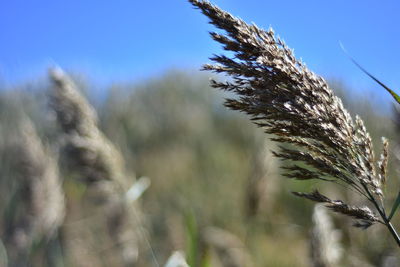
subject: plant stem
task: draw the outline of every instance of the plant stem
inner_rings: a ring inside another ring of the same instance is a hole
[[[374,205],[375,206],[384,222],[384,223],[395,240],[398,246],[400,247],[400,238],[397,232],[387,217],[384,209],[380,207],[378,203],[365,184],[362,184],[368,195],[370,200]]]
[[[398,234],[393,226],[391,222],[388,221],[384,223],[386,224],[386,225],[393,237],[397,243],[400,248],[400,238]]]

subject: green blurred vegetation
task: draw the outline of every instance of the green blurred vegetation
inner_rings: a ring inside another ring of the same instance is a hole
[[[229,111],[223,107],[223,95],[209,87],[208,76],[180,71],[171,71],[162,76],[133,84],[116,84],[108,89],[104,97],[94,96],[88,82],[78,82],[97,110],[101,129],[123,154],[127,169],[138,177],[145,176],[151,178],[151,185],[139,201],[143,212],[143,229],[158,262],[162,265],[174,250],[184,250],[192,267],[209,264],[216,266],[222,263],[208,258],[217,256],[206,248],[201,239],[202,231],[210,226],[217,227],[231,233],[240,239],[254,266],[308,266],[309,248],[308,242],[313,204],[293,196],[290,191],[315,189],[316,184],[293,181],[281,177],[278,170],[268,174],[273,184],[266,184],[276,189],[265,193],[271,194],[267,200],[271,202],[251,216],[247,214],[249,180],[256,172],[254,168],[257,156],[267,143],[273,149],[274,145],[266,141],[266,136],[250,122],[245,115]],[[47,144],[57,153],[60,139],[54,115],[47,106],[48,82],[44,80],[24,84],[15,88],[4,88],[0,93],[0,221],[2,239],[18,212],[23,212],[18,186],[18,155],[13,147],[18,121],[27,115],[33,121],[43,142]],[[395,245],[385,231],[380,231],[379,226],[363,231],[351,228],[351,221],[333,215],[337,227],[342,230],[342,242],[345,249],[344,266],[350,266],[346,256],[357,257],[378,267],[385,256],[391,253]],[[391,117],[377,110],[370,99],[348,97],[345,86],[337,82],[331,84],[343,98],[346,107],[363,118],[374,140],[377,156],[381,147],[380,136],[387,136],[392,143],[400,142]],[[62,237],[55,243],[56,249],[45,248],[46,260],[37,260],[39,256],[32,252],[29,257],[32,266],[55,266],[53,262],[59,262],[60,266],[68,266],[68,259],[63,259]],[[69,198],[76,198],[75,205],[79,205],[79,199],[84,189],[67,176],[62,161],[60,161],[65,192]],[[335,198],[353,199],[352,193],[332,184],[324,185],[318,184]],[[399,164],[391,163],[391,179],[387,188],[388,199],[392,200],[397,193],[398,180],[394,174],[394,167]],[[149,247],[140,248],[141,266],[155,266]],[[275,159],[269,158],[275,168],[282,163]],[[56,261],[50,261],[52,257],[61,257]]]

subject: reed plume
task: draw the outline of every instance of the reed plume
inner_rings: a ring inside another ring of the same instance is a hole
[[[210,59],[216,64],[206,64],[202,69],[227,75],[230,79],[224,82],[212,80],[211,86],[229,92],[238,98],[228,98],[225,103],[228,108],[246,113],[250,116],[252,121],[269,134],[275,136],[271,140],[288,145],[280,146],[280,151],[274,152],[275,156],[292,163],[286,170],[285,176],[299,180],[321,180],[339,184],[360,194],[373,207],[380,217],[368,206],[351,206],[341,201],[332,200],[316,191],[312,193],[296,193],[297,196],[324,203],[334,211],[352,217],[356,220],[355,226],[366,228],[378,222],[386,225],[400,247],[400,240],[388,217],[384,208],[382,187],[386,180],[387,144],[385,144],[380,162],[375,161],[371,138],[359,116],[353,120],[339,98],[332,91],[325,80],[308,69],[305,64],[295,58],[293,50],[289,49],[283,41],[277,37],[272,29],[264,30],[253,24],[248,24],[207,1],[190,0],[188,1],[210,19],[210,23],[221,29],[221,33],[211,32],[211,37],[223,46],[224,50],[229,51],[229,55],[215,55]]]
[[[52,91],[50,104],[57,116],[58,122],[64,134],[63,143],[65,154],[68,161],[87,187],[83,205],[87,211],[77,217],[81,216],[88,217],[88,213],[94,216],[79,230],[71,226],[69,230],[72,237],[69,248],[77,254],[82,254],[82,250],[75,250],[77,244],[90,240],[91,249],[85,254],[99,255],[106,262],[116,264],[120,266],[131,266],[136,263],[138,255],[138,244],[139,210],[135,203],[129,200],[128,193],[128,178],[122,155],[98,128],[96,113],[93,108],[79,92],[72,80],[60,69],[51,69],[49,74],[54,86]],[[102,231],[109,234],[107,236],[100,236]],[[95,230],[96,223],[100,229]],[[78,263],[82,265],[83,261]]]
[[[5,232],[5,241],[9,256],[9,263],[13,266],[25,266],[29,260],[30,254],[35,243],[42,242],[45,244],[57,236],[57,231],[63,222],[65,214],[65,200],[57,163],[54,156],[46,146],[41,141],[31,121],[26,117],[20,122],[17,138],[14,144],[18,157],[17,164],[18,168],[19,188],[19,192],[18,196],[22,198],[19,202],[23,211],[19,212],[19,216],[8,226]]]
[[[64,148],[68,154],[74,167],[78,169],[84,182],[88,184],[98,182],[112,181],[122,186],[126,186],[126,177],[123,176],[123,159],[121,155],[118,151],[99,129],[97,125],[97,115],[94,109],[80,93],[72,81],[63,73],[61,69],[50,69],[50,77],[54,84],[54,90],[52,91],[50,104],[52,108],[56,113],[58,122],[64,134]]]

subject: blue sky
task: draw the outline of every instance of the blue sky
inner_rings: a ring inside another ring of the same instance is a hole
[[[75,0],[63,1],[4,0],[0,2],[0,82],[12,85],[45,75],[48,66],[55,63],[68,70],[83,72],[92,80],[104,85],[119,81],[133,81],[151,77],[171,68],[198,69],[204,63],[209,62],[208,58],[211,54],[221,52],[221,48],[210,39],[207,32],[214,28],[207,24],[207,19],[184,0],[161,0],[145,1],[133,0],[97,1],[91,0],[79,1]],[[348,85],[361,89],[378,90],[374,83],[357,69],[346,57],[339,47],[340,40],[351,54],[367,69],[388,85],[396,89],[400,87],[400,7],[399,1],[342,0],[328,1],[316,0],[312,1],[226,0],[215,0],[214,3],[249,22],[253,22],[264,28],[273,27],[278,35],[282,37],[290,47],[294,49],[297,56],[302,58],[313,71],[326,77],[341,77]]]

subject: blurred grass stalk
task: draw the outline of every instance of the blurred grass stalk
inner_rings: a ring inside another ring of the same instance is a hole
[[[10,205],[16,218],[8,218],[10,223],[6,228],[4,240],[7,250],[9,266],[25,266],[29,263],[33,263],[34,253],[38,251],[34,247],[45,245],[51,240],[57,236],[58,230],[64,220],[65,214],[65,201],[56,158],[42,143],[32,123],[27,116],[20,121],[19,133],[15,142],[18,157],[18,168],[19,188],[17,197],[20,197],[19,202]],[[44,251],[45,257],[48,252]]]
[[[253,161],[253,168],[248,180],[247,180],[245,212],[248,217],[252,218],[260,214],[272,214],[275,203],[279,185],[278,169],[279,165],[271,150],[274,148],[272,142],[265,140],[256,152]]]
[[[77,245],[86,243],[86,249],[91,248],[86,254],[99,253],[96,257],[92,255],[92,259],[100,256],[104,264],[122,266],[133,266],[138,262],[139,244],[140,212],[137,204],[132,201],[132,191],[128,192],[130,184],[134,182],[134,177],[129,177],[124,167],[124,161],[121,154],[99,129],[97,123],[97,116],[95,111],[80,93],[70,78],[61,69],[55,68],[48,71],[54,85],[51,95],[51,106],[56,113],[58,122],[63,132],[63,149],[67,161],[75,172],[79,175],[80,179],[87,187],[82,205],[86,211],[81,214],[81,219],[89,218],[88,222],[79,229],[72,225],[66,229],[66,238],[70,238],[70,243],[66,248],[73,253],[85,258],[84,251],[77,249]],[[88,263],[83,259],[74,262],[74,266],[90,266],[94,262]],[[143,186],[148,186],[148,179]],[[95,215],[91,220],[90,215]],[[73,260],[77,255],[73,255]]]
[[[398,105],[394,106],[393,107],[393,112],[396,132],[399,133],[400,133],[400,109]],[[395,158],[400,162],[400,139],[399,135],[397,135],[398,139],[394,141],[396,142],[396,144],[394,154]],[[400,176],[400,166],[399,168],[398,166],[396,170],[398,175]]]

